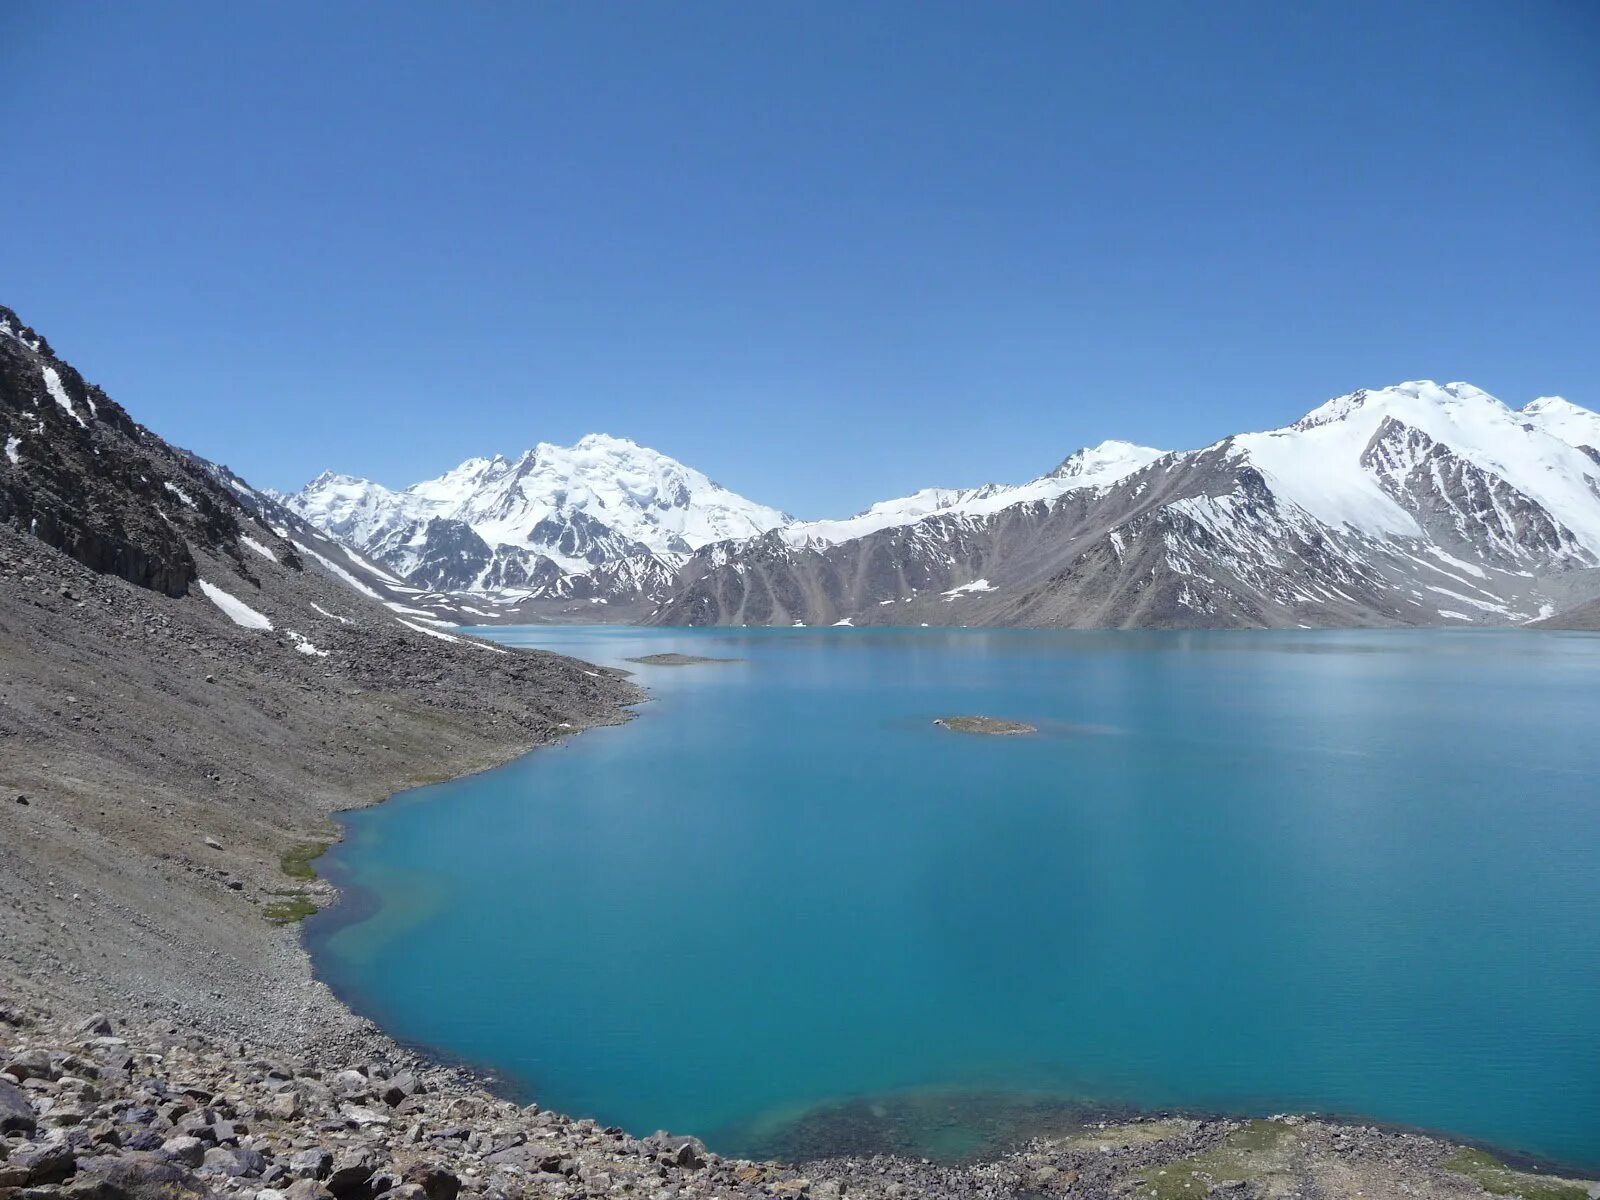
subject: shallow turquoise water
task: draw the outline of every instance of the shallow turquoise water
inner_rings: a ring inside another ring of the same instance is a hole
[[[485,775],[419,790],[348,818],[348,838],[324,862],[352,897],[307,929],[320,973],[346,998],[400,1036],[497,1069],[539,1102],[633,1129],[695,1132],[729,1152],[794,1147],[792,1119],[812,1112],[811,1149],[883,1096],[934,1097],[939,1120],[903,1136],[920,1149],[960,1148],[1009,1101],[1046,1097],[1207,1110],[1339,1112],[1435,1129],[1586,1167],[1600,1161],[1600,636],[1520,632],[1112,633],[842,629],[699,631],[532,627],[494,635],[610,663],[662,650],[742,657],[740,664],[636,670],[655,697],[628,726],[598,730]],[[1040,724],[1027,739],[969,737],[936,729],[931,718],[968,711]]]

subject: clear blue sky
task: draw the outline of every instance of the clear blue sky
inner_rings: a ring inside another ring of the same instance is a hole
[[[807,516],[839,515],[917,486],[1028,478],[1081,444],[1116,435],[1171,448],[1288,421],[1330,394],[1414,377],[1465,378],[1513,402],[1552,392],[1600,408],[1600,3],[966,3],[106,4],[14,0],[0,5],[1,297],[151,427],[268,485],[295,486],[326,466],[402,485],[479,454],[606,431],[658,446],[750,496]]]

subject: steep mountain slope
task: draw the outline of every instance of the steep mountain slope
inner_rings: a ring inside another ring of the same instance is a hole
[[[312,532],[229,472],[170,446],[83,378],[10,310],[0,309],[0,717],[0,774],[9,792],[0,808],[0,958],[9,994],[59,1000],[70,1011],[131,1002],[189,1026],[283,1038],[355,1024],[311,980],[291,934],[268,919],[307,886],[282,874],[278,858],[294,844],[334,837],[328,815],[424,780],[481,768],[590,723],[617,720],[640,693],[615,676],[558,655],[512,651],[445,631],[425,613],[395,613],[361,581],[370,568]]]
[[[897,623],[1192,627],[1508,623],[1531,620],[1600,589],[1600,461],[1580,446],[1598,418],[1566,402],[1541,401],[1520,414],[1471,385],[1421,382],[1339,396],[1285,429],[1232,437],[1193,453],[1124,455],[1128,470],[1083,471],[1081,485],[990,507],[939,497],[927,513],[885,528],[837,522],[820,537],[796,536],[797,527],[744,544],[706,547],[684,564],[678,589],[650,618],[661,624]]]
[[[542,443],[513,461],[501,456],[471,459],[441,477],[396,492],[366,480],[326,472],[297,493],[277,497],[285,506],[320,529],[389,568],[410,585],[440,591],[471,592],[520,591],[530,596],[631,598],[661,589],[687,553],[710,542],[751,537],[789,521],[784,514],[740,497],[673,459],[624,439],[594,433],[568,448]]]

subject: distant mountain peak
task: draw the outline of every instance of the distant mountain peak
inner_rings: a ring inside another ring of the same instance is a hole
[[[1145,466],[1163,456],[1166,452],[1123,440],[1108,439],[1095,446],[1078,449],[1048,474],[1047,478],[1082,480],[1092,482],[1112,482]]]
[[[627,438],[595,432],[566,447],[543,441],[510,460],[503,455],[470,458],[446,473],[396,492],[367,481],[328,472],[285,501],[300,516],[421,585],[451,590],[474,590],[510,586],[526,580],[589,574],[602,563],[643,555],[682,556],[712,541],[749,538],[790,521],[786,514],[735,494],[689,466]]]

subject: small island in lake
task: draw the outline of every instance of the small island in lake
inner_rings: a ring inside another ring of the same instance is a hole
[[[960,715],[936,718],[934,724],[956,732],[997,736],[1013,736],[1037,733],[1037,727],[1026,723],[979,715]]]
[[[652,666],[684,666],[717,663],[731,663],[744,660],[731,657],[711,657],[673,653],[657,653],[638,657],[629,658],[625,661]]]

